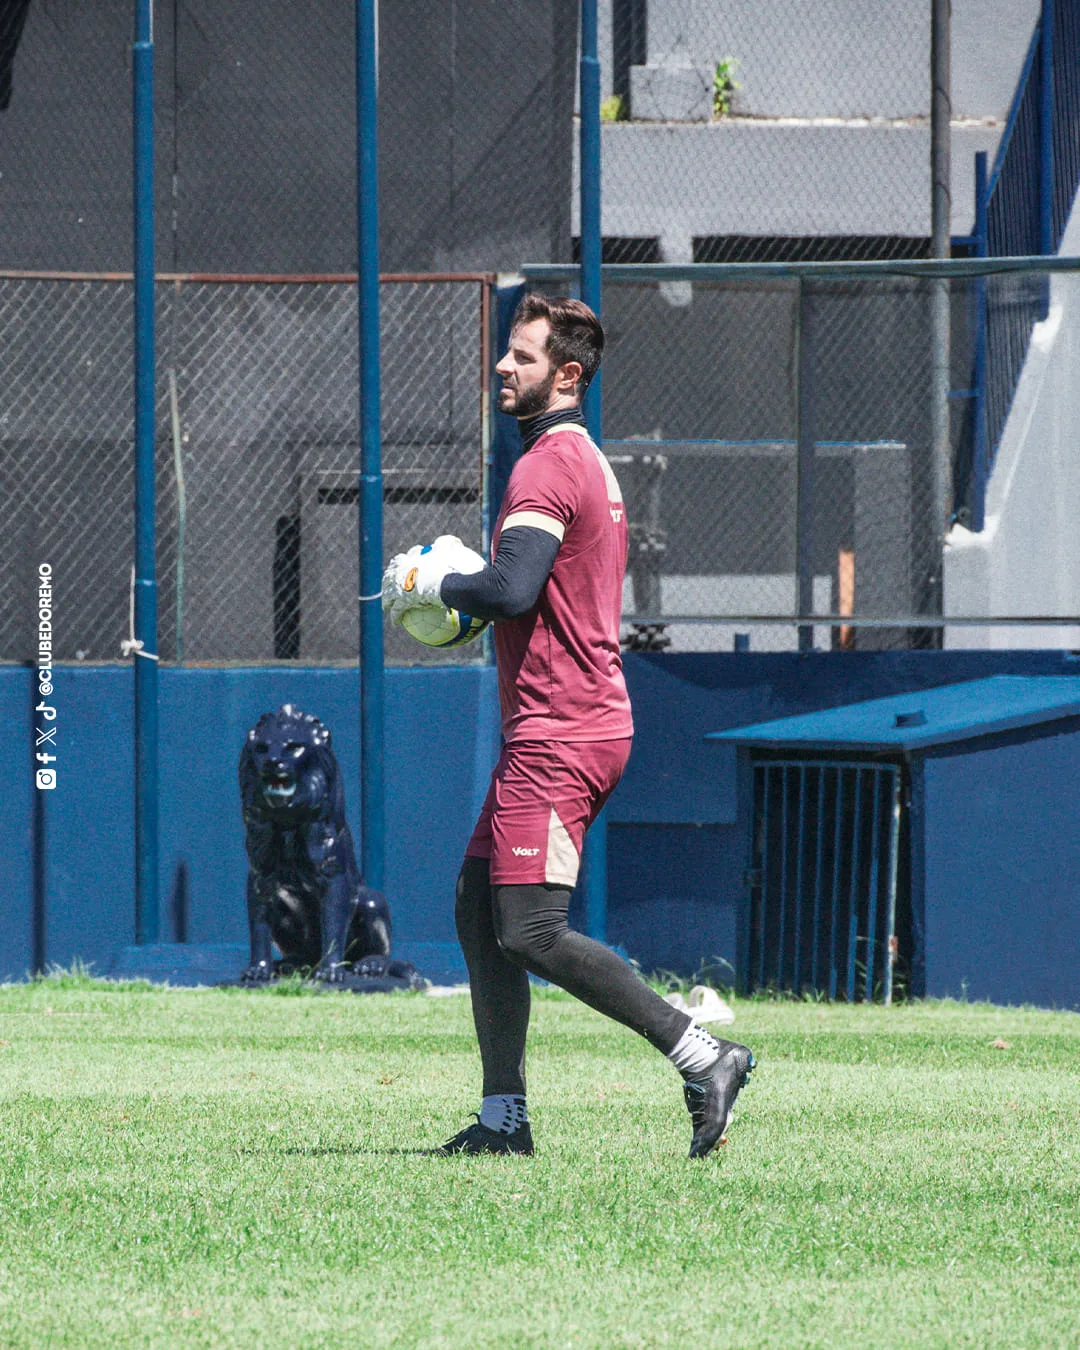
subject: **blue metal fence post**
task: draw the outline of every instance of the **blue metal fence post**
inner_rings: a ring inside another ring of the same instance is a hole
[[[601,175],[600,68],[598,56],[598,0],[581,0],[581,48],[579,81],[580,141],[581,297],[599,317],[602,307],[601,280],[602,247],[601,220]],[[606,811],[601,811],[588,833],[583,855],[582,891],[584,896],[586,933],[604,942],[607,932],[607,828]],[[584,412],[590,434],[597,445],[602,445],[602,372],[598,372],[586,394]]]
[[[975,282],[974,351],[972,386],[972,416],[973,420],[971,530],[979,533],[985,527],[985,501],[989,467],[986,406],[987,380],[987,318],[986,277],[976,277]],[[987,196],[988,192],[987,153],[981,150],[975,154],[975,217],[974,240],[976,257],[988,257],[987,218]]]
[[[154,158],[153,131],[153,0],[137,0],[133,54],[134,195],[134,418],[135,452],[134,497],[135,525],[134,623],[135,847],[136,875],[135,943],[152,943],[158,938],[158,760],[156,535],[155,516]]]
[[[1040,73],[1038,123],[1039,128],[1039,252],[1044,256],[1052,254],[1056,246],[1054,219],[1054,63],[1053,51],[1055,18],[1055,0],[1042,0],[1040,40]],[[1049,277],[1043,277],[1041,288],[1039,318],[1045,320],[1049,311]]]
[[[815,447],[815,335],[813,318],[814,304],[813,293],[800,278],[797,283],[796,304],[797,440],[795,495],[796,503],[796,601],[800,617],[805,618],[813,613]],[[798,625],[798,651],[806,654],[813,650],[814,627],[810,622]]]
[[[361,460],[359,504],[360,594],[359,599],[361,707],[361,796],[362,869],[366,883],[378,890],[384,885],[384,653],[381,602],[383,493],[381,459],[380,390],[380,320],[378,227],[377,54],[377,0],[356,0],[358,260]]]
[[[485,500],[486,504],[485,537],[489,541],[495,526],[512,469],[523,451],[517,418],[499,411],[498,401],[501,379],[495,372],[494,365],[507,349],[515,310],[526,293],[526,286],[517,278],[497,284],[494,291],[493,340],[495,355],[490,371],[491,389],[491,414],[490,449]]]
[[[600,110],[601,75],[598,54],[598,27],[597,0],[582,0],[580,76],[580,161],[581,297],[599,317],[602,305],[601,284],[602,240],[601,209],[601,133]],[[602,370],[597,373],[586,396],[584,410],[590,433],[599,445],[601,438],[601,402]]]

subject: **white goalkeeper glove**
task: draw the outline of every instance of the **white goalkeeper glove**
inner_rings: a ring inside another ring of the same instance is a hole
[[[466,546],[457,536],[445,535],[437,538],[428,546],[415,546],[403,554],[395,555],[388,564],[383,576],[382,601],[384,611],[388,611],[392,622],[399,625],[405,612],[409,609],[427,605],[443,605],[439,589],[447,574],[474,574],[486,566],[482,556]]]

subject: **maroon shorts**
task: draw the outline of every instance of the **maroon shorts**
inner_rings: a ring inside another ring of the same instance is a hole
[[[572,888],[576,883],[584,834],[618,783],[630,753],[631,738],[581,743],[519,741],[504,745],[474,831],[466,849],[466,856],[490,859],[491,882],[502,886],[546,883]]]

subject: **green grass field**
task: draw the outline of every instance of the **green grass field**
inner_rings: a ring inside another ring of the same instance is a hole
[[[685,1159],[690,1133],[676,1074],[642,1042],[553,990],[535,998],[529,1060],[535,1158],[438,1159],[419,1151],[455,1133],[478,1102],[478,1077],[467,999],[110,987],[71,977],[0,988],[0,1346],[477,1346],[1080,1346],[1080,1016],[951,1004],[856,1008],[809,1003],[740,1001],[735,1033],[754,1047],[760,1065],[740,1100],[730,1144],[702,1163]]]

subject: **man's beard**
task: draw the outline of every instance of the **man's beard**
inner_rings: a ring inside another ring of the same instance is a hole
[[[557,371],[553,368],[544,381],[516,395],[512,408],[505,410],[519,419],[527,419],[546,411]]]

